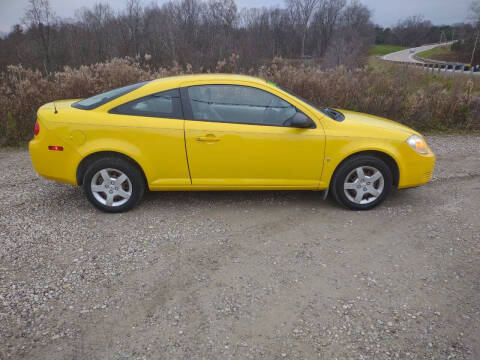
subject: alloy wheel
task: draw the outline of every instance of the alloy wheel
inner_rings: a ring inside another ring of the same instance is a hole
[[[98,202],[106,206],[115,207],[123,205],[129,200],[132,195],[132,184],[127,175],[118,169],[110,168],[106,168],[95,173],[91,181],[91,190],[93,195]]]
[[[384,178],[381,172],[377,169],[371,166],[361,166],[354,169],[346,176],[344,184],[344,191],[348,200],[357,204],[367,204],[376,200],[382,193],[384,189]]]

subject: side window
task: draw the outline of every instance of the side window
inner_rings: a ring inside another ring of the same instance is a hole
[[[289,126],[289,121],[297,112],[295,107],[278,97],[268,92],[253,87],[233,85],[203,85],[189,87],[188,92],[194,120],[211,121],[233,123],[278,126]]]
[[[134,100],[118,106],[110,110],[109,113],[119,114],[139,116],[173,118],[183,118],[181,107],[179,89],[175,89],[154,94]]]

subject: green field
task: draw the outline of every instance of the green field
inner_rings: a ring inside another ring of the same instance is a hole
[[[391,45],[375,45],[369,50],[370,55],[384,55],[402,50],[406,49],[406,47]]]
[[[446,46],[440,46],[442,47],[437,47],[423,52],[416,54],[420,57],[427,58],[432,58],[439,55],[446,55],[451,53],[450,47]]]

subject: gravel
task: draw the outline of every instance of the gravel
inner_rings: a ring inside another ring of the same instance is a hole
[[[480,315],[480,137],[454,135],[426,137],[438,159],[433,181],[422,187],[394,192],[383,205],[369,212],[354,212],[342,209],[331,200],[322,201],[319,192],[180,192],[148,193],[139,207],[125,214],[109,215],[95,210],[85,199],[80,188],[48,181],[34,173],[26,150],[0,150],[0,359],[230,359],[335,359],[480,359]]]

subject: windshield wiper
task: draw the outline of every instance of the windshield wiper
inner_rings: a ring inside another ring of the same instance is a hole
[[[344,115],[340,112],[330,108],[326,107],[321,109],[326,115],[337,121],[342,121],[345,119]]]

